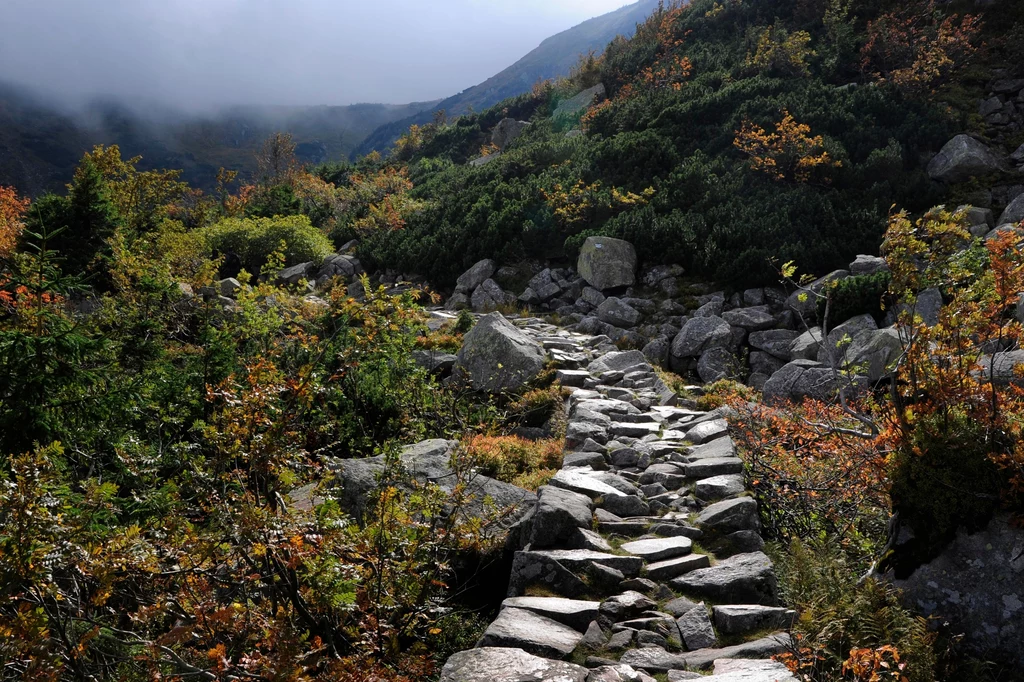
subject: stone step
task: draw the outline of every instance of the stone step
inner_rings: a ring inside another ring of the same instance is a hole
[[[567,658],[576,649],[583,637],[582,632],[528,610],[513,608],[504,608],[486,630],[477,645],[481,647],[504,647],[517,648],[532,654],[546,658],[557,659]]]
[[[568,599],[556,597],[515,597],[505,599],[502,604],[502,608],[515,608],[529,611],[573,628],[581,632],[585,632],[592,621],[596,620],[599,614],[600,602]]]
[[[695,570],[671,581],[671,585],[685,594],[695,595],[722,604],[756,604],[776,607],[778,601],[777,582],[772,562],[762,551],[744,554],[740,554],[721,561],[709,568]]]
[[[648,562],[657,562],[689,554],[692,550],[693,541],[689,538],[680,536],[668,538],[644,539],[622,544],[621,550],[642,558]]]
[[[648,564],[645,575],[652,580],[665,581],[681,576],[694,570],[710,567],[710,559],[707,555],[694,554],[687,556],[679,557]]]
[[[643,669],[653,673],[665,673],[671,670],[697,670],[710,668],[718,659],[741,658],[766,658],[785,651],[793,644],[791,638],[784,632],[760,639],[729,647],[701,649],[696,651],[676,654],[657,647],[648,647],[626,651],[620,659],[620,663]]]

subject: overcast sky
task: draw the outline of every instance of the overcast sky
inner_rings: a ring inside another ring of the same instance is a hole
[[[0,41],[0,80],[16,82],[73,100],[102,94],[190,107],[231,104],[346,104],[358,102],[402,103],[443,98],[476,84],[515,62],[550,35],[635,1],[625,0],[2,0],[3,37]]]

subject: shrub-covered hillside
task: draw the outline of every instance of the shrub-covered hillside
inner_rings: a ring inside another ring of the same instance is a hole
[[[990,61],[1003,59],[1004,31],[1019,8],[1008,2],[981,8],[961,3],[818,0],[755,2],[751,0],[697,0],[687,7],[663,7],[639,28],[634,39],[614,41],[599,59],[584,59],[567,82],[539,84],[531,94],[507,101],[484,113],[414,129],[398,143],[391,163],[408,164],[414,197],[424,203],[396,229],[367,234],[363,255],[377,264],[419,274],[445,285],[480,258],[493,257],[507,263],[528,258],[571,257],[587,234],[617,235],[634,243],[643,261],[682,263],[693,275],[737,284],[762,282],[776,274],[770,262],[794,260],[807,270],[823,271],[846,264],[855,253],[875,253],[892,205],[918,211],[946,199],[943,188],[929,180],[923,165],[953,134],[981,121],[974,115]],[[504,153],[479,168],[466,163],[488,151],[493,127],[506,116],[532,123]],[[574,115],[551,118],[561,100],[599,82],[607,87],[608,99]]]

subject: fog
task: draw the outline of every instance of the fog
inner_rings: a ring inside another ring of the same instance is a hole
[[[4,36],[0,43],[0,81],[21,85],[66,103],[79,103],[96,97],[115,98],[128,104],[152,103],[185,110],[248,104],[280,105],[347,104],[362,102],[400,103],[441,99],[482,81],[516,61],[550,35],[627,4],[633,0],[349,0],[2,0]]]

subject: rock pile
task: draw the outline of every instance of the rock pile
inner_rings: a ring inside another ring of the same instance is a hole
[[[448,682],[518,682],[522,680],[650,681],[655,674],[667,673],[669,680],[691,679],[700,671],[714,671],[709,680],[787,681],[794,679],[785,667],[764,659],[790,645],[786,631],[795,614],[779,606],[774,570],[760,537],[757,504],[744,494],[743,467],[729,434],[724,410],[707,413],[681,406],[641,351],[619,351],[607,337],[578,334],[530,319],[515,321],[523,333],[548,350],[560,352],[558,375],[563,385],[575,388],[568,401],[569,420],[564,467],[537,494],[536,501],[518,530],[520,551],[516,551],[505,603],[475,648],[452,656],[440,678]]]

